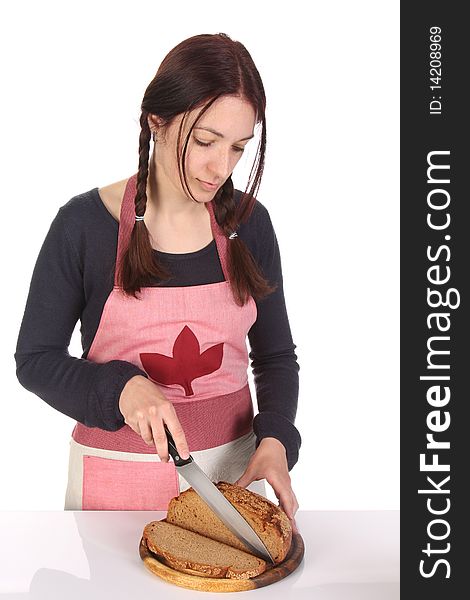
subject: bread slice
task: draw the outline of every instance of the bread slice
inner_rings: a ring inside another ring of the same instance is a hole
[[[276,564],[282,562],[290,549],[292,538],[292,529],[289,519],[282,509],[266,498],[237,485],[224,482],[220,482],[215,485],[234,506],[253,528],[266,546]],[[224,524],[193,489],[189,488],[177,497],[170,500],[166,521],[223,543],[237,549],[245,551],[250,551]]]
[[[257,576],[266,570],[266,562],[252,555],[162,520],[149,523],[144,527],[143,538],[149,550],[158,556],[166,565],[178,570],[195,575],[218,578],[246,579]]]

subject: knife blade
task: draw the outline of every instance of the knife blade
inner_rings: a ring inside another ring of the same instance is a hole
[[[190,454],[188,460],[180,457],[174,441],[168,429],[165,424],[165,431],[167,436],[169,453],[173,459],[176,469],[239,540],[249,548],[251,553],[256,555],[273,564],[274,560],[262,540],[247,521],[225,497],[195,462]]]

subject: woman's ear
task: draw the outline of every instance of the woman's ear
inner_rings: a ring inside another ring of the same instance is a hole
[[[154,144],[157,140],[157,134],[158,136],[158,141],[162,141],[164,137],[164,132],[162,128],[162,135],[159,134],[160,129],[164,126],[164,120],[160,117],[156,115],[150,114],[148,116],[148,122],[151,132],[152,137]]]
[[[164,120],[160,117],[158,115],[150,114],[148,116],[148,123],[151,130],[152,131],[157,131],[164,124]]]

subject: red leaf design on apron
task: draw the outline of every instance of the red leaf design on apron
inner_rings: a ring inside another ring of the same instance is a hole
[[[173,356],[171,357],[157,353],[140,353],[140,359],[145,370],[153,381],[165,385],[179,384],[184,388],[186,397],[194,394],[191,384],[193,380],[216,371],[221,367],[223,352],[223,343],[217,344],[206,350],[201,354],[199,341],[191,329],[186,325],[176,338],[173,348]]]

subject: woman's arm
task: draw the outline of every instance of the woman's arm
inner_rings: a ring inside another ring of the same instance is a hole
[[[41,249],[35,266],[17,343],[15,356],[18,380],[27,389],[41,398],[55,409],[88,426],[111,430],[117,430],[125,424],[118,406],[120,394],[127,382],[136,375],[146,375],[138,367],[125,361],[113,361],[101,364],[69,355],[68,348],[74,328],[87,303],[83,280],[86,259],[81,251],[72,243],[71,224],[66,216],[70,211],[67,206],[60,209],[50,228]]]
[[[255,248],[255,257],[265,276],[271,284],[277,284],[276,291],[257,302],[258,316],[248,335],[251,348],[250,356],[254,379],[259,413],[254,420],[254,428],[258,444],[262,439],[270,437],[279,440],[285,447],[289,471],[297,461],[302,438],[294,424],[297,408],[299,389],[299,367],[289,324],[283,289],[283,281],[280,254],[277,239],[268,212],[265,207],[258,202],[256,207],[257,211],[256,226],[258,241]]]
[[[250,357],[252,364],[259,413],[255,417],[253,425],[257,439],[255,452],[251,458],[247,468],[236,483],[245,487],[255,480],[265,479],[272,487],[280,505],[291,520],[293,530],[298,531],[294,517],[299,505],[292,487],[289,472],[297,461],[301,440],[300,435],[294,424],[297,408],[299,385],[297,358],[288,320],[283,291],[281,263],[277,240],[268,212],[261,204],[256,203],[257,215],[255,226],[257,240],[253,244],[254,256],[269,282],[277,285],[276,291],[265,298],[257,302],[257,319],[248,334],[251,347]]]

